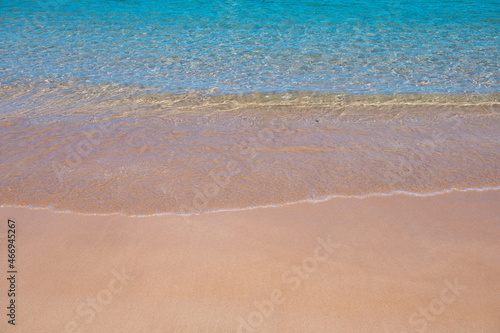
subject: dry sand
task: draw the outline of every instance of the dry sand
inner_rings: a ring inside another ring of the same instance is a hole
[[[234,212],[219,212],[192,217],[164,216],[137,218],[118,216],[87,216],[21,208],[0,208],[2,276],[7,276],[7,244],[5,236],[8,218],[15,220],[17,233],[16,326],[7,325],[7,280],[2,278],[0,294],[2,313],[0,332],[347,332],[500,332],[500,191],[452,193],[425,197],[398,195],[360,199],[337,198],[321,203],[304,203]]]

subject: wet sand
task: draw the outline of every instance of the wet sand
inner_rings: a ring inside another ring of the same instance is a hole
[[[55,91],[53,96],[45,92],[37,96],[46,103],[36,110],[26,109],[25,92],[21,89],[4,89],[7,111],[0,116],[0,175],[0,204],[51,208],[55,210],[106,214],[120,212],[129,215],[150,215],[162,213],[191,213],[244,208],[311,200],[321,200],[333,196],[359,196],[400,191],[424,194],[456,189],[500,188],[500,94],[481,95],[399,94],[375,95],[320,94],[315,93],[275,94],[256,93],[237,95],[208,96],[163,94],[122,94],[115,90],[94,92],[90,101],[80,101],[86,90]]]
[[[8,217],[16,221],[17,237],[17,270],[16,327],[9,326],[4,313],[0,325],[0,332],[398,332],[500,332],[500,191],[469,191],[421,197],[402,195],[363,198],[337,198],[321,203],[300,203],[287,206],[205,214],[188,218],[172,215],[147,217],[91,216],[18,208],[1,208],[1,247],[5,259],[2,270],[6,271],[6,224]],[[2,278],[0,293],[6,295],[7,281]],[[2,310],[6,312],[6,297],[2,297]]]

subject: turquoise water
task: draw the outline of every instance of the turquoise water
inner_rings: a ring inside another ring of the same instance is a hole
[[[299,90],[323,92],[372,93],[486,93],[499,91],[500,36],[500,2],[488,0],[443,1],[427,0],[397,1],[294,1],[221,0],[207,1],[112,0],[0,1],[0,84],[10,84],[73,81],[89,84],[111,83],[124,85],[143,85],[155,90],[172,92],[203,91],[216,94],[261,91],[284,92]]]
[[[343,196],[365,196],[374,194],[409,193],[424,195],[450,191],[500,188],[500,46],[500,3],[489,0],[443,1],[326,1],[224,0],[204,1],[114,0],[0,1],[0,190],[0,205],[28,206],[87,213],[143,215],[240,209]]]

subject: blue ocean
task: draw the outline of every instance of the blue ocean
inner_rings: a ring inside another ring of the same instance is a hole
[[[143,215],[170,213],[188,214],[284,204],[307,200],[324,200],[336,196],[358,196],[399,193],[426,195],[450,191],[500,188],[500,3],[495,0],[385,0],[329,1],[305,0],[93,0],[1,1],[0,6],[0,161],[0,205],[30,206],[85,213]]]
[[[489,93],[500,91],[500,3],[492,0],[376,0],[345,1],[209,0],[164,1],[158,0],[74,0],[20,1],[0,1],[0,81],[2,85],[70,81],[92,84],[106,83],[147,86],[154,90],[174,93],[197,91],[218,94],[231,93],[308,91],[346,93]]]

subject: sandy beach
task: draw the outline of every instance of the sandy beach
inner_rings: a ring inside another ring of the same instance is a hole
[[[500,8],[498,0],[423,1],[319,1],[206,1],[0,0],[0,330],[4,333],[500,333]]]
[[[286,206],[204,214],[188,217],[170,215],[150,217],[89,216],[23,208],[1,208],[1,247],[6,256],[7,218],[16,222],[17,273],[16,278],[16,326],[8,325],[5,313],[0,324],[1,332],[409,332],[500,332],[500,205],[500,190],[479,192],[469,191],[419,197],[406,195],[374,196],[362,199],[336,198],[320,203],[299,203]],[[6,294],[10,282],[2,278],[1,293]],[[5,297],[1,308],[7,313]]]

